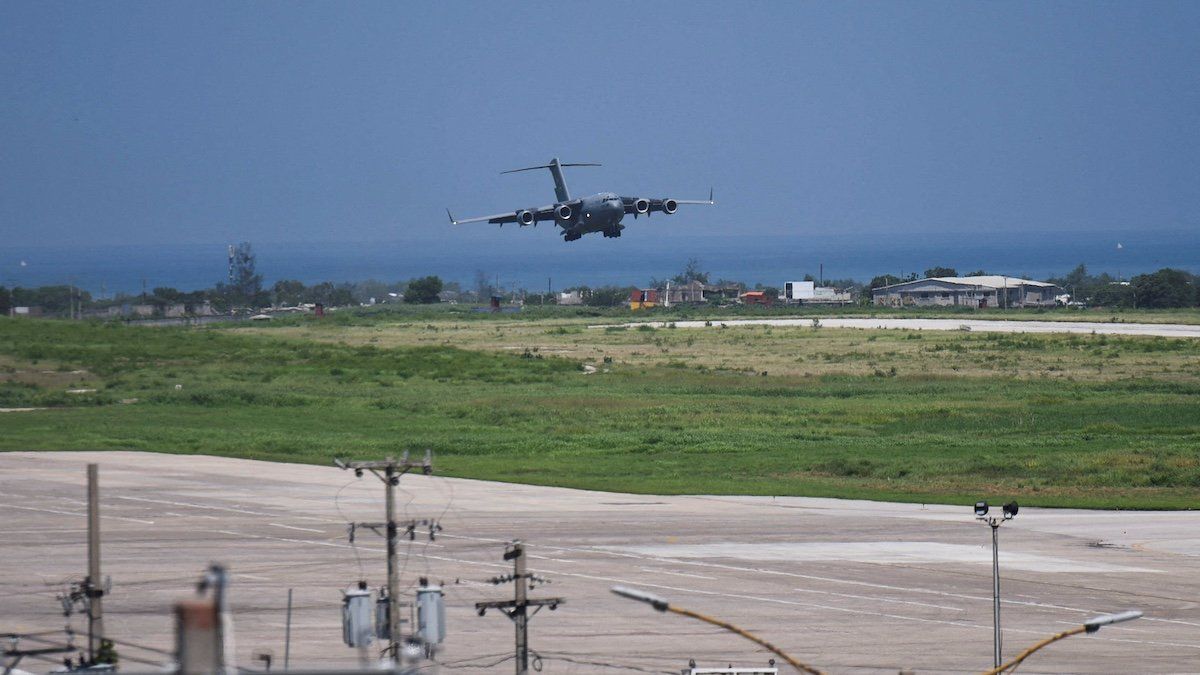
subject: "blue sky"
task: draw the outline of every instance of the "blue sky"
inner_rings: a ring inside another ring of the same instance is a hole
[[[485,225],[449,231],[444,207],[463,217],[549,203],[553,195],[549,176],[538,171],[501,177],[498,171],[561,159],[605,164],[568,174],[572,190],[698,198],[714,185],[720,205],[653,221],[655,236],[683,238],[729,234],[932,232],[948,226],[989,236],[1001,231],[1110,232],[1195,230],[1200,200],[1200,3],[1000,3],[924,2],[902,3],[567,3],[77,3],[5,2],[0,10],[0,237],[14,245],[329,241],[443,241],[442,247],[484,247],[530,234],[563,247],[550,232],[517,233]]]

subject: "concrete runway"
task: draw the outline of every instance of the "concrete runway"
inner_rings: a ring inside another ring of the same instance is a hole
[[[511,672],[512,654],[513,626],[501,614],[475,615],[473,602],[511,597],[512,585],[494,587],[483,580],[512,569],[500,560],[506,540],[519,537],[528,543],[533,571],[552,580],[531,594],[567,598],[556,612],[543,611],[531,621],[531,642],[547,673],[617,673],[609,664],[677,674],[692,657],[701,665],[763,665],[768,654],[733,634],[610,595],[608,588],[617,583],[656,592],[675,603],[737,623],[828,672],[978,672],[990,666],[992,645],[990,532],[972,518],[971,508],[801,498],[667,497],[605,493],[409,475],[401,479],[400,510],[404,518],[439,518],[445,529],[437,541],[403,542],[402,586],[410,587],[422,573],[447,585],[448,633],[441,672]],[[346,542],[346,520],[382,520],[383,488],[379,481],[332,468],[204,457],[125,452],[74,453],[0,453],[0,632],[42,632],[64,625],[56,595],[64,579],[82,577],[86,566],[85,463],[100,462],[104,570],[113,580],[105,617],[111,637],[142,646],[121,648],[128,669],[172,646],[171,602],[190,595],[204,566],[215,559],[231,566],[238,663],[248,667],[254,650],[270,649],[281,666],[287,589],[295,589],[292,667],[355,665],[356,653],[340,643],[340,590],[363,576],[375,587],[384,583],[383,541],[360,531],[357,550]],[[1096,614],[1137,607],[1147,618],[1058,642],[1026,662],[1020,673],[1109,672],[1200,672],[1200,513],[1024,509],[1000,530],[1006,656]]]
[[[1045,321],[966,319],[850,318],[833,318],[817,317],[822,327],[831,328],[931,330],[960,330],[1014,333],[1063,333],[1176,337],[1181,338],[1200,338],[1200,325],[1136,323],[1112,323],[1077,321]],[[776,319],[737,319],[714,321],[671,321],[677,328],[693,328],[766,325],[780,327],[812,327],[814,318],[780,318]],[[635,322],[622,325],[630,327],[648,325],[661,328],[666,327],[668,322]],[[604,328],[609,326],[597,325],[589,328]]]

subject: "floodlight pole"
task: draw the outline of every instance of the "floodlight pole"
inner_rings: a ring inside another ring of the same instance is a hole
[[[998,530],[1000,526],[1000,521],[993,517],[988,521],[992,532],[993,556],[993,602],[994,624],[994,667],[999,667],[1001,663],[1001,639],[1000,598],[1000,584],[998,558]]]
[[[989,507],[986,501],[980,501],[975,504],[975,518],[991,526],[992,534],[993,562],[993,605],[994,639],[993,668],[999,668],[1001,664],[1002,641],[1000,615],[1000,587],[998,553],[998,529],[1002,523],[1015,517],[1018,511],[1018,504],[1014,501],[1003,505],[1003,516],[988,515]]]

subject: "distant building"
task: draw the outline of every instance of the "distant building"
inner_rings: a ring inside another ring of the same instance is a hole
[[[789,281],[784,283],[784,299],[788,301],[797,301],[810,300],[815,297],[815,281]]]
[[[702,303],[706,300],[705,296],[706,286],[701,282],[694,280],[685,284],[667,283],[665,288],[661,289],[660,298],[664,300],[665,304],[675,304]]]
[[[583,299],[581,295],[578,291],[571,291],[569,292],[562,292],[558,294],[557,303],[559,305],[583,305]]]
[[[775,298],[770,295],[765,291],[759,290],[749,291],[742,294],[739,299],[743,304],[750,305],[761,305],[769,307],[774,303]]]
[[[783,298],[785,302],[796,304],[846,304],[854,301],[851,294],[831,287],[818,287],[814,281],[789,281],[784,284]]]
[[[722,284],[708,284],[704,285],[704,291],[710,297],[714,296],[726,299],[735,300],[740,297],[745,288],[742,284],[735,282],[730,282]]]
[[[1056,303],[1055,298],[1062,290],[1050,283],[996,275],[965,277],[943,277],[929,278],[900,283],[872,289],[873,304],[887,306],[964,306],[976,308],[999,307],[1053,307]]]

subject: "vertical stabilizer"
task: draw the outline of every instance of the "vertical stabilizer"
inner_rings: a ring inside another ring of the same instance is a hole
[[[570,197],[568,189],[561,169],[561,165],[558,158],[553,158],[548,166],[552,174],[554,181],[556,198],[560,203],[569,201]]]
[[[557,200],[560,203],[571,200],[561,168],[571,166],[600,166],[600,164],[594,163],[570,163],[564,164],[560,162],[558,158],[553,158],[548,165],[523,168],[501,172],[503,174],[547,168],[551,171],[555,185],[555,192]]]

